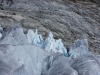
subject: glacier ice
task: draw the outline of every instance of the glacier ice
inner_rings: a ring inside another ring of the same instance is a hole
[[[3,44],[10,44],[15,45],[22,44],[26,44],[27,43],[27,39],[24,33],[23,34],[23,29],[18,26],[13,26],[15,27],[10,27],[3,35],[2,33],[2,38],[0,40],[0,45]]]
[[[36,29],[35,33],[34,31],[30,29],[30,31],[29,29],[27,35],[28,43],[34,44],[42,48],[43,44],[43,39],[41,35],[39,35],[37,29]]]
[[[100,75],[100,63],[98,59],[100,59],[100,54],[98,58],[96,55],[95,55],[88,53],[90,54],[85,54],[76,59],[71,63],[71,67],[76,70],[77,70],[78,74],[81,75]]]
[[[48,36],[44,42],[43,47],[44,49],[49,51],[49,52],[53,50],[54,50],[55,44],[54,46],[55,40],[54,38],[53,40],[53,35],[50,31]]]
[[[53,37],[53,35],[50,31],[49,34],[45,41],[44,42],[43,47],[45,50],[49,50],[49,52],[52,51],[56,52],[54,53],[58,52],[63,53],[67,53],[65,48],[61,40],[62,39],[55,40]]]
[[[0,25],[0,38],[1,40],[2,36],[3,29]]]
[[[25,45],[6,45],[2,44],[4,45],[0,45],[0,75],[37,75],[41,75],[41,71],[42,65],[43,60],[51,54],[42,49],[34,45],[27,44]],[[2,74],[1,73],[2,71]]]
[[[63,44],[61,39],[56,40],[56,44],[55,42],[56,47],[55,50],[56,48],[58,52],[62,52],[64,55],[65,56],[69,56],[67,54],[67,50],[64,46],[64,44]]]
[[[38,30],[36,29],[35,33],[34,31],[30,29],[26,35],[25,37],[25,34],[23,32],[22,28],[21,28],[17,26],[13,27],[12,27],[7,30],[7,33],[6,31],[4,35],[3,33],[3,37],[1,33],[1,35],[2,37],[0,41],[0,44],[10,44],[14,45],[21,44],[26,44],[28,43],[33,44],[42,48],[49,52],[59,53],[63,53],[66,57],[67,55],[68,57],[67,50],[62,42],[62,40],[60,39],[56,40],[53,38],[53,34],[50,32],[49,31],[48,37],[44,40],[43,41],[42,35],[38,34]],[[81,55],[86,54],[88,51],[88,44],[87,39],[81,39],[83,40],[78,40],[74,43],[70,49],[69,53],[71,57],[77,57]]]
[[[48,51],[48,52],[52,52],[56,53],[59,52],[65,54],[63,55],[67,55],[66,49],[63,44],[61,40],[62,39],[56,40],[53,38],[53,34],[50,32],[48,36],[45,40],[43,40],[42,35],[38,34],[38,30],[36,29],[35,33],[34,31],[30,29],[29,31],[28,29],[28,32],[25,37],[25,33],[24,35],[22,28],[18,27],[20,26],[14,26],[16,27],[12,27],[7,30],[8,31],[4,33],[2,37],[2,33],[1,35],[2,39],[1,37],[0,44],[13,44],[11,45],[25,44],[30,43],[28,44],[33,44],[42,48]]]
[[[77,71],[72,68],[71,67],[69,64],[70,63],[70,59],[65,57],[61,54],[59,53],[55,53],[57,54],[53,54],[49,56],[44,60],[44,65],[43,63],[42,67],[43,65],[42,72],[41,71],[42,75],[78,75]],[[46,65],[48,66],[45,66]]]
[[[44,41],[41,35],[39,34],[38,33],[37,28],[35,32],[34,31],[30,29],[30,31],[29,29],[27,35],[28,43],[34,44],[48,51],[49,52],[53,52],[57,53],[58,52],[62,53],[67,56],[67,53],[66,49],[63,44],[61,40],[62,39],[56,40],[53,38],[53,35],[50,31],[48,36]]]
[[[3,29],[0,25],[0,33],[4,32],[3,31]]]
[[[27,34],[28,43],[34,44],[41,47],[42,48],[48,51],[49,52],[59,53],[57,52],[62,53],[65,55],[63,56],[68,56],[67,51],[67,50],[62,42],[62,40],[60,39],[56,40],[53,38],[53,34],[50,32],[49,31],[48,37],[44,40],[43,41],[42,35],[38,34],[37,28],[35,32],[33,30],[29,30]],[[79,38],[72,46],[70,49],[69,53],[70,55],[70,57],[75,58],[79,56],[87,53],[88,51],[88,43],[87,39],[83,39],[79,40]]]
[[[87,39],[78,40],[80,39],[76,40],[76,41],[71,47],[69,52],[70,56],[70,57],[75,58],[76,58],[84,54],[87,54],[88,52],[88,43]]]
[[[2,34],[0,32],[0,40],[2,38]]]
[[[53,35],[50,31],[48,37],[44,40],[42,39],[42,35],[38,34],[38,33],[37,29],[35,32],[31,30],[30,29],[26,35],[23,32],[22,28],[15,26],[16,27],[12,27],[9,29],[3,35],[2,33],[2,37],[0,40],[0,75],[100,75],[100,55],[96,56],[98,55],[89,54],[88,49],[88,43],[87,39],[77,40],[71,47],[69,52],[71,57],[64,57],[67,55],[66,49],[61,39],[55,40],[53,37]],[[69,59],[72,58],[74,57],[74,59]]]
[[[60,39],[56,40],[53,38],[53,34],[50,32],[49,31],[48,37],[44,40],[43,41],[42,35],[38,34],[38,30],[36,29],[35,33],[34,31],[30,29],[26,35],[24,34],[22,28],[18,27],[20,26],[14,26],[16,27],[12,27],[7,30],[8,31],[4,33],[2,37],[2,33],[1,35],[2,39],[1,37],[0,44],[10,44],[15,45],[22,44],[26,44],[30,43],[28,44],[33,44],[40,47],[49,52],[59,53],[63,53],[65,55],[63,56],[68,56],[67,50],[62,42],[62,40]],[[74,43],[70,49],[69,53],[71,57],[77,57],[81,55],[86,54],[88,51],[88,44],[87,39],[81,39],[83,40],[78,40]]]

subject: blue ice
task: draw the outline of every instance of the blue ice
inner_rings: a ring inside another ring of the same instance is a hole
[[[71,58],[72,57],[76,58],[84,54],[88,53],[88,43],[87,39],[83,39],[79,40],[80,39],[76,40],[76,41],[71,47],[69,53]]]
[[[53,35],[50,31],[48,37],[44,40],[43,41],[42,35],[38,34],[38,30],[36,29],[35,33],[34,31],[30,29],[30,31],[29,29],[27,35],[28,43],[34,44],[48,51],[49,52],[51,52],[58,53],[56,52],[60,53],[58,52],[65,54],[63,55],[67,55],[67,52],[65,46],[64,48],[64,44],[63,44],[61,39],[55,40],[53,37]]]

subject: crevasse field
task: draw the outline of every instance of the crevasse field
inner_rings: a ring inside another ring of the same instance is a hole
[[[1,37],[0,42],[0,75],[100,75],[100,57],[99,55],[95,55],[89,52],[88,51],[88,40],[86,39],[79,39],[74,42],[68,51],[62,42],[62,40],[60,39],[55,40],[53,37],[53,36],[52,32],[49,32],[48,36],[45,40],[43,39],[41,34],[38,34],[38,32],[37,28],[35,32],[30,29],[31,30],[28,30],[27,34],[24,34],[22,28],[21,28],[18,26],[13,26],[15,27],[10,27],[5,33],[1,33],[0,36]],[[1,27],[0,33],[1,32],[3,31]]]

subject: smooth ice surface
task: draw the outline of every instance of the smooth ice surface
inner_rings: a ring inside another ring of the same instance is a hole
[[[78,40],[80,39],[76,40],[76,41],[71,47],[69,52],[70,56],[70,57],[75,58],[87,53],[88,53],[88,43],[87,39]]]

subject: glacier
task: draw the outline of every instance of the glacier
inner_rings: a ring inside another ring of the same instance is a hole
[[[42,48],[43,46],[43,40],[42,35],[39,35],[37,29],[36,29],[35,33],[34,31],[30,29],[30,31],[29,29],[27,35],[28,43],[34,44]]]
[[[35,33],[33,30],[29,29],[27,34],[26,35],[23,33],[23,29],[18,26],[13,26],[15,27],[10,27],[3,35],[3,37],[1,33],[0,32],[2,39],[1,37],[0,44],[10,44],[14,45],[23,44],[32,44],[38,46],[43,49],[49,52],[59,53],[63,53],[65,57],[66,56],[67,57],[68,55],[67,50],[62,42],[62,40],[60,39],[56,40],[53,38],[53,34],[50,32],[49,31],[48,37],[44,40],[41,34],[38,34],[38,30],[36,29]],[[70,57],[77,56],[84,54],[86,54],[88,51],[88,44],[87,39],[81,39],[83,40],[78,40],[74,43],[70,49],[70,53],[69,51]]]
[[[63,53],[66,57],[67,55],[67,51],[62,42],[61,39],[55,40],[53,37],[53,35],[50,31],[48,37],[44,40],[43,41],[42,35],[38,34],[38,30],[36,29],[35,33],[34,31],[30,29],[30,31],[29,29],[27,35],[28,43],[29,43],[33,44],[42,48],[45,50],[49,51],[47,52],[52,52],[57,53],[58,52]]]
[[[18,26],[14,26],[14,27],[7,28],[9,29],[4,33],[3,32],[2,37],[0,41],[0,45],[3,44],[17,45],[22,44],[27,44],[27,39],[24,33],[23,34],[23,29]]]
[[[48,36],[45,40],[43,39],[41,34],[38,34],[38,30],[36,29],[35,33],[33,30],[29,29],[27,33],[28,34],[24,34],[22,28],[18,26],[13,26],[15,27],[11,27],[4,33],[1,32],[2,37],[0,39],[0,75],[100,75],[100,55],[95,55],[89,52],[88,49],[88,43],[87,39],[79,39],[77,40],[71,45],[69,53],[63,43],[61,39],[55,40],[53,37],[53,36],[52,32],[49,32]],[[69,54],[71,56],[68,56],[68,52]]]
[[[76,58],[84,54],[87,54],[88,52],[88,43],[87,39],[83,39],[79,40],[79,39],[75,41],[75,42],[71,47],[69,53],[71,58]]]
[[[3,29],[0,25],[0,38],[2,38],[2,35]]]

